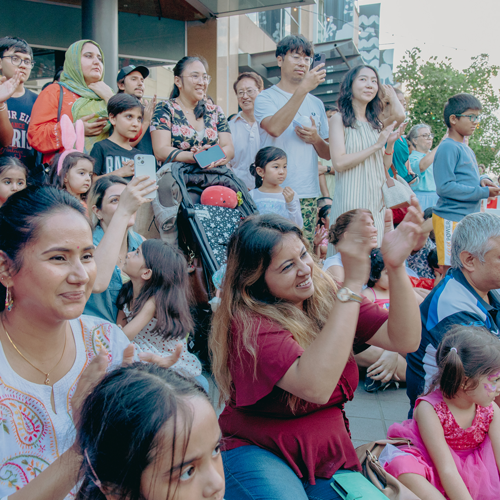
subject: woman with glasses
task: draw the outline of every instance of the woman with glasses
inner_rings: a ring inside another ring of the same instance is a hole
[[[110,125],[107,118],[107,102],[113,95],[112,89],[104,83],[104,63],[102,50],[97,43],[91,40],[80,40],[70,46],[65,55],[64,67],[60,80],[60,84],[52,84],[42,91],[34,106],[28,132],[28,138],[32,147],[44,154],[44,162],[50,161],[56,153],[63,149],[60,124],[58,118],[64,114],[68,115],[74,122],[82,118],[85,131],[85,152],[90,152],[94,143],[106,139],[109,134]],[[62,106],[59,106],[62,93]]]
[[[420,180],[416,185],[411,185],[420,203],[422,210],[435,206],[438,200],[434,178],[433,163],[435,154],[439,146],[444,139],[448,137],[447,132],[436,147],[432,149],[434,135],[431,131],[431,127],[425,124],[419,124],[412,127],[407,137],[407,141],[411,143],[414,148],[409,158],[411,170],[419,176]]]
[[[208,65],[202,57],[183,57],[174,68],[174,85],[170,98],[157,106],[151,124],[151,135],[154,154],[157,160],[164,163],[170,155],[175,153],[175,161],[195,164],[194,154],[218,144],[225,153],[225,158],[213,163],[208,168],[226,165],[234,156],[234,149],[230,131],[226,117],[220,107],[207,101],[206,96],[211,78],[208,74]],[[182,199],[177,184],[171,174],[170,163],[167,163],[158,173],[158,197],[154,200],[153,207],[162,239],[172,244],[177,245],[176,207]]]

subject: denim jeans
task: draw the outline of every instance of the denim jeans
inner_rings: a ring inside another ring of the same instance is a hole
[[[226,487],[224,500],[340,500],[341,498],[330,485],[331,479],[316,478],[316,485],[311,485],[307,480],[299,478],[286,462],[271,452],[254,445],[249,445],[236,448],[222,453],[224,466]],[[350,471],[340,470],[335,474],[349,473]]]

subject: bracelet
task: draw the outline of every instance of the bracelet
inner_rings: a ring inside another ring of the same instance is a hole
[[[5,111],[3,110],[7,109],[7,106],[5,102],[2,103],[4,104],[0,107],[0,111]]]
[[[385,150],[384,153],[384,154],[390,156],[394,155],[393,154],[393,152],[389,153],[388,154]]]

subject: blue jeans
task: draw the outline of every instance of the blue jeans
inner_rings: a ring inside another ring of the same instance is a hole
[[[316,478],[316,485],[311,485],[307,480],[299,478],[286,462],[271,452],[253,445],[239,447],[222,453],[224,466],[226,487],[224,500],[340,500],[341,498],[330,485],[331,480]],[[350,473],[350,471],[340,470],[335,474]]]

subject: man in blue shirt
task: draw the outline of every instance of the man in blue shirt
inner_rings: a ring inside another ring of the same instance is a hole
[[[446,332],[454,325],[482,326],[498,337],[500,336],[500,296],[496,291],[500,286],[500,217],[489,213],[476,213],[465,216],[462,221],[458,223],[452,237],[451,252],[451,269],[443,280],[427,297],[421,305],[422,333],[421,343],[417,351],[407,355],[407,392],[411,405],[409,416],[411,418],[416,399],[429,387],[437,370],[435,356],[437,348]]]

